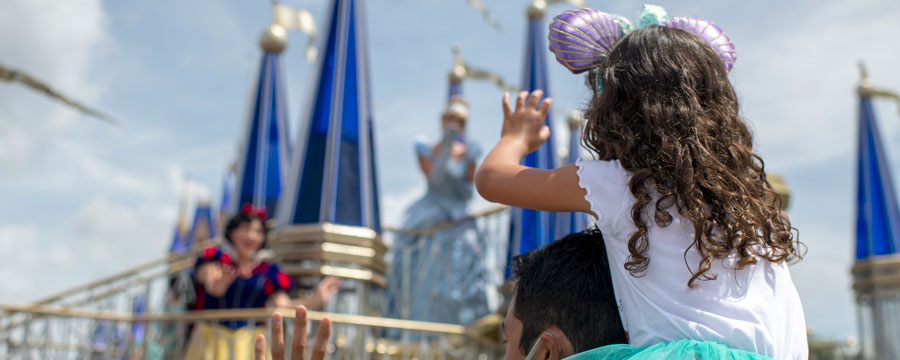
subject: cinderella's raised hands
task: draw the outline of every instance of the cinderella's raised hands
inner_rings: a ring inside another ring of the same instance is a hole
[[[521,142],[527,154],[536,150],[550,137],[550,129],[544,123],[553,100],[549,97],[542,100],[543,90],[535,90],[531,94],[523,91],[518,94],[514,110],[510,106],[508,93],[504,94],[502,102],[504,117],[503,126],[501,132],[501,139],[510,141]]]

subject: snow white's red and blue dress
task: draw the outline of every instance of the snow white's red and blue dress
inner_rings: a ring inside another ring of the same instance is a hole
[[[232,309],[253,308],[263,308],[274,294],[278,292],[290,293],[293,284],[289,276],[280,270],[277,264],[267,261],[266,250],[258,251],[255,260],[256,264],[249,277],[238,276],[223,295],[218,297],[208,293],[203,285],[194,279],[194,285],[196,293],[194,302],[188,306],[190,310]],[[265,330],[264,326],[248,326],[248,320],[224,320],[215,325],[200,324],[194,329],[187,352],[187,359],[210,359],[227,358],[228,354],[234,354],[234,359],[252,358],[253,339],[259,334],[264,334]],[[235,266],[236,253],[230,243],[204,249],[197,259],[194,268],[195,273],[204,264],[217,263],[224,267]]]

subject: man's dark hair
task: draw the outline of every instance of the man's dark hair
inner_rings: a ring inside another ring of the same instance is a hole
[[[584,232],[571,234],[542,248],[514,257],[512,266],[516,282],[514,316],[523,322],[523,329],[519,344],[522,352],[527,354],[531,345],[544,329],[554,325],[564,332],[569,339],[576,353],[611,344],[628,343],[617,308],[604,241],[601,232],[597,230],[589,230]]]

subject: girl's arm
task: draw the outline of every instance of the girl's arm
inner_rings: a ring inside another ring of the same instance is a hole
[[[503,96],[504,119],[500,140],[487,156],[475,175],[475,185],[480,195],[490,201],[523,208],[546,211],[591,213],[590,206],[585,199],[586,191],[580,187],[576,165],[569,165],[553,170],[534,169],[520,164],[521,159],[526,155],[538,149],[550,136],[549,128],[543,124],[553,100],[547,98],[538,104],[543,92],[537,89],[530,95],[526,92],[521,92],[517,98],[515,112],[510,109],[508,93]]]

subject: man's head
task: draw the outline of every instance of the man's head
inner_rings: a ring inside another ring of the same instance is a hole
[[[517,288],[504,321],[504,336],[507,341],[506,350],[506,359],[523,359],[539,338],[535,359],[558,359],[601,346],[628,342],[621,323],[613,290],[609,267],[602,235],[599,231],[587,231],[569,235],[542,248],[514,257],[512,265]]]

